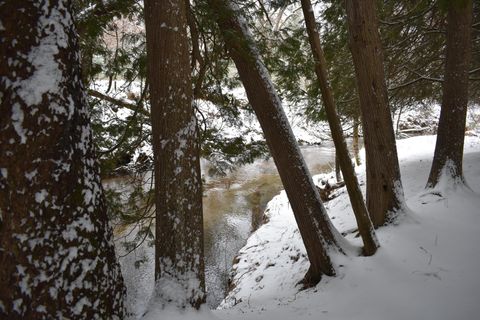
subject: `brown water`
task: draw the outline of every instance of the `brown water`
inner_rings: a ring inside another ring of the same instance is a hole
[[[272,159],[267,160],[258,160],[253,163],[238,168],[224,177],[204,176],[204,196],[203,200],[204,216],[206,283],[208,292],[207,303],[212,307],[216,307],[221,301],[226,293],[228,276],[232,265],[232,261],[253,230],[261,224],[264,209],[267,203],[283,189],[278,173]],[[120,260],[131,302],[139,310],[146,304],[153,288],[153,249],[145,246],[134,252],[135,258],[127,257]],[[302,147],[303,155],[312,175],[334,170],[334,151],[333,144],[326,142],[323,146]],[[104,186],[111,188],[129,190],[125,184],[126,178],[105,181]],[[135,269],[132,265],[137,257],[144,254],[148,259],[139,269]],[[202,172],[208,172],[209,166],[208,161],[202,161]]]
[[[228,277],[234,258],[239,250],[245,243],[250,233],[261,224],[264,209],[267,203],[284,188],[272,159],[267,160],[258,160],[251,164],[243,166],[221,178],[215,177],[205,177],[204,208],[205,244],[206,268],[206,282],[209,293],[207,301],[210,306],[216,306],[223,298],[228,286]],[[303,155],[312,174],[327,172],[334,170],[334,149],[331,143],[320,146],[302,148]],[[208,172],[208,163],[203,163],[203,172]]]

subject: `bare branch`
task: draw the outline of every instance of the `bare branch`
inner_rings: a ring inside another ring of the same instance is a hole
[[[106,101],[121,107],[126,108],[135,112],[137,112],[149,117],[150,115],[148,111],[141,107],[141,102],[137,103],[139,104],[130,103],[126,101],[114,98],[110,96],[104,94],[98,91],[92,89],[88,89],[88,94],[93,97]]]

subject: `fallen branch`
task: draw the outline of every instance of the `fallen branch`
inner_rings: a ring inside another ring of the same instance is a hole
[[[121,107],[126,108],[132,111],[140,113],[148,117],[150,116],[149,112],[148,111],[144,109],[139,105],[122,100],[111,97],[100,92],[92,89],[88,89],[88,94],[93,97],[106,101]]]
[[[331,196],[331,193],[335,190],[345,186],[345,181],[340,181],[342,182],[338,182],[335,184],[331,185],[327,182],[324,186],[321,187],[317,186],[318,192],[319,190],[321,200],[324,202],[330,201],[336,197],[336,195]]]

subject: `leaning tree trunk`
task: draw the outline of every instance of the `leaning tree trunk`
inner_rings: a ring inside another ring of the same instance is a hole
[[[304,285],[309,286],[319,282],[322,274],[335,275],[335,269],[330,257],[330,250],[341,250],[338,240],[339,234],[331,224],[325,209],[302,156],[296,140],[281,105],[281,102],[269,77],[268,73],[248,32],[248,28],[241,18],[240,12],[225,0],[209,0],[211,7],[215,11],[216,17],[231,57],[234,61],[247,94],[249,101],[257,116],[291,205],[310,261],[310,268],[304,279]]]
[[[375,0],[346,0],[346,7],[349,32],[350,46],[356,74],[362,117],[364,142],[366,153],[367,193],[367,207],[375,227],[386,224],[394,218],[394,213],[403,207],[404,201],[393,125],[388,104],[388,99],[383,64],[383,56],[378,27],[378,21],[375,10]]]
[[[462,164],[468,99],[468,73],[471,56],[472,0],[454,1],[448,2],[446,58],[441,111],[438,127],[436,146],[432,166],[428,180],[427,187],[432,188],[436,186],[443,171],[457,183],[464,183]]]
[[[0,319],[118,319],[124,316],[123,300],[125,293],[121,271],[115,256],[112,230],[108,222],[107,211],[93,146],[88,107],[84,89],[81,84],[81,75],[76,34],[73,24],[69,1],[53,0],[49,1],[5,1],[0,4],[0,79],[0,238]]]
[[[373,225],[371,221],[360,189],[351,158],[349,154],[346,142],[343,135],[343,130],[338,116],[336,110],[332,90],[329,84],[326,66],[326,62],[320,40],[319,34],[317,30],[315,18],[312,6],[310,0],[301,0],[301,3],[306,25],[309,41],[315,61],[315,70],[323,99],[325,110],[330,128],[336,151],[336,159],[339,163],[345,182],[354,214],[356,218],[360,234],[364,244],[363,252],[367,255],[373,255],[379,246],[375,233]]]
[[[156,230],[155,253],[156,297],[163,303],[173,303],[180,307],[184,307],[189,304],[197,308],[205,301],[205,290],[203,238],[202,197],[199,148],[197,123],[192,102],[192,94],[187,32],[186,27],[186,9],[184,0],[145,0],[145,16],[147,43],[147,65],[150,93],[154,159],[156,215]]]

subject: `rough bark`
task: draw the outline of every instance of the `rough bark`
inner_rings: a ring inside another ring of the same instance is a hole
[[[375,228],[383,225],[394,219],[396,213],[403,205],[403,190],[401,182],[393,125],[388,103],[388,98],[384,72],[382,48],[378,28],[378,19],[376,15],[375,0],[346,0],[346,6],[349,34],[350,49],[352,54],[355,70],[360,101],[364,141],[366,152],[367,193],[367,207]]]
[[[336,151],[336,159],[340,165],[351,203],[357,222],[360,234],[364,244],[363,252],[367,255],[373,255],[379,246],[375,233],[374,228],[369,216],[359,185],[343,133],[343,130],[336,109],[332,90],[329,84],[325,57],[321,46],[319,34],[317,30],[315,18],[312,6],[310,0],[301,0],[301,3],[307,29],[308,37],[315,63],[315,70],[320,88],[328,121],[330,128]]]
[[[197,308],[205,301],[205,290],[203,238],[202,195],[197,123],[192,102],[192,93],[188,45],[185,1],[146,0],[145,5],[145,14],[147,45],[148,81],[150,90],[151,112],[154,158],[156,216],[155,264],[156,286],[155,296],[163,303],[172,303],[182,308],[189,304]]]
[[[442,102],[437,134],[437,139],[433,161],[427,184],[428,189],[436,186],[444,170],[446,175],[453,179],[454,183],[464,183],[462,164],[468,99],[468,74],[471,57],[471,48],[472,0],[452,1],[448,2],[446,55]]]
[[[69,2],[61,0],[45,1],[5,1],[0,4],[0,115],[0,224],[0,319],[118,319],[124,316],[123,300],[125,293],[121,272],[115,256],[112,230],[108,222],[107,211],[93,146],[89,114],[85,92],[81,84],[81,75],[76,34],[73,24]]]
[[[339,235],[330,222],[317,190],[314,184],[282,107],[281,102],[269,78],[268,72],[264,66],[239,12],[226,0],[209,0],[211,7],[215,12],[216,18],[223,35],[230,55],[236,66],[250,103],[256,114],[288,197],[311,264],[308,272],[304,279],[304,285],[309,286],[319,282],[322,274],[335,276],[335,269],[330,257],[330,250],[341,250],[338,240]]]

